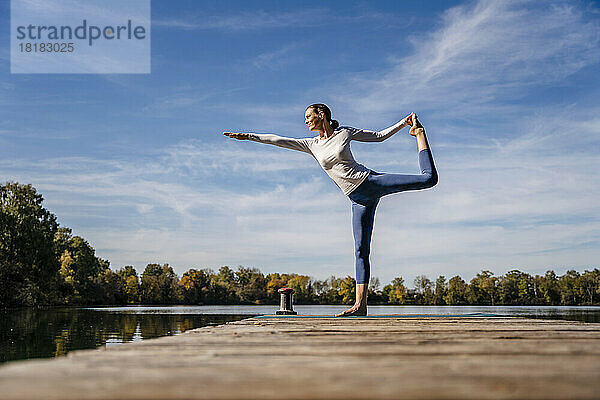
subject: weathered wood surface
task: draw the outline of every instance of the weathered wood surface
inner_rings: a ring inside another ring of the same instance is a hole
[[[600,399],[600,324],[585,324],[576,322],[501,318],[372,319],[366,318],[336,319],[306,319],[249,319],[220,326],[197,329],[178,336],[155,339],[97,350],[72,352],[66,357],[50,360],[32,360],[9,363],[0,368],[0,398],[5,399],[247,399],[251,398],[290,399],[326,398],[331,399],[387,398],[428,399]]]

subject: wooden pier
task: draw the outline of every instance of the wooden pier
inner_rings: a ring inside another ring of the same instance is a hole
[[[354,399],[600,399],[600,324],[564,321],[495,317],[420,317],[355,318],[252,318],[224,325],[201,328],[180,335],[115,346],[106,349],[77,351],[57,359],[10,362],[0,368],[0,398],[6,399]]]

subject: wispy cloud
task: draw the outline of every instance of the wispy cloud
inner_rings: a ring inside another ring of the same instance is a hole
[[[275,172],[296,171],[309,169],[314,166],[311,158],[304,153],[290,152],[278,152],[260,145],[246,142],[242,143],[233,142],[226,145],[209,145],[200,140],[187,140],[166,148],[163,157],[165,167],[167,170],[184,174],[205,176],[218,174]]]
[[[312,27],[335,23],[343,23],[348,24],[392,20],[394,16],[368,10],[363,10],[357,15],[338,15],[333,11],[327,8],[312,8],[308,9],[285,12],[259,10],[250,12],[243,12],[236,14],[212,15],[200,15],[183,18],[159,18],[152,21],[152,26],[186,30],[220,30],[232,32],[285,28]]]
[[[77,20],[83,15],[87,15],[91,18],[111,19],[117,21],[122,18],[122,13],[124,10],[133,11],[138,11],[140,7],[140,3],[120,4],[120,8],[103,6],[95,2],[83,2],[75,0],[20,0],[17,9],[31,15],[38,15],[47,18],[59,19],[63,21],[69,18]],[[141,15],[137,17],[145,23],[149,22],[144,20]]]
[[[411,38],[414,52],[391,63],[378,74],[356,75],[353,80],[335,88],[335,101],[354,111],[384,113],[394,109],[445,110],[446,115],[463,115],[467,117],[490,113],[490,103],[496,109],[503,102],[526,96],[531,87],[551,84],[560,86],[562,80],[587,66],[597,63],[600,58],[600,27],[597,20],[589,20],[575,4],[562,2],[539,3],[532,1],[478,1],[451,8],[442,15],[440,27],[424,35],[417,34]]]
[[[152,21],[153,26],[189,30],[202,30],[215,29],[231,31],[267,29],[280,28],[292,26],[307,26],[323,23],[325,9],[308,9],[304,10],[291,12],[269,12],[265,11],[247,12],[232,15],[228,14],[222,15],[204,15],[182,19],[156,19]]]
[[[85,137],[86,133],[69,129],[43,129],[38,130],[28,129],[14,129],[0,129],[0,137],[2,136],[20,139],[35,139],[39,141],[68,140]]]
[[[155,118],[168,118],[173,116],[176,111],[194,107],[198,108],[208,100],[245,90],[245,88],[241,87],[226,89],[207,89],[203,90],[190,86],[173,89],[171,93],[163,95],[157,96],[148,104],[141,109],[141,114]]]
[[[259,54],[252,60],[252,64],[258,69],[264,70],[265,69],[278,69],[285,65],[289,64],[295,61],[294,57],[291,53],[300,46],[297,44],[286,44],[280,48],[273,51],[263,53]]]

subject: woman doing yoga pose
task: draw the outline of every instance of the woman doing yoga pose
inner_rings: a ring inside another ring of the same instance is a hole
[[[324,104],[312,104],[305,110],[305,121],[309,130],[319,132],[319,137],[297,139],[268,134],[223,132],[226,136],[240,140],[250,140],[305,152],[313,156],[330,177],[350,199],[352,208],[352,222],[355,245],[356,273],[356,300],[355,305],[336,316],[367,315],[367,297],[370,274],[369,254],[376,207],[380,198],[386,195],[403,191],[430,188],[437,183],[438,178],[424,129],[414,113],[391,126],[379,132],[339,126],[338,120],[331,120],[331,110]],[[381,173],[373,171],[355,161],[350,149],[350,142],[354,140],[364,142],[380,142],[390,137],[409,124],[411,128],[409,134],[416,137],[418,148],[418,158],[421,174],[413,175]]]

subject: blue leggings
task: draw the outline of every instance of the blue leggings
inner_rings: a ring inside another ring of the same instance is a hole
[[[352,221],[355,246],[356,270],[356,284],[369,283],[370,273],[370,263],[369,259],[371,238],[373,229],[376,208],[380,198],[386,195],[411,190],[418,190],[432,187],[437,183],[438,177],[430,150],[426,149],[419,151],[418,157],[421,175],[390,174],[371,171],[369,175],[349,196],[352,203]]]

